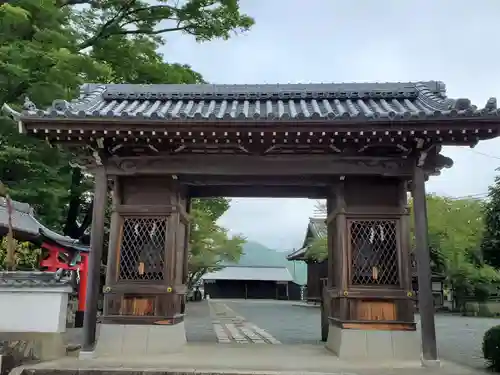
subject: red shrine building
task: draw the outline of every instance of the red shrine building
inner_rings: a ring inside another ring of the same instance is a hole
[[[75,327],[82,327],[83,325],[86,301],[88,263],[90,246],[84,244],[79,240],[60,235],[41,224],[36,218],[33,208],[29,204],[15,201],[11,201],[12,208],[11,212],[12,226],[14,238],[20,241],[24,241],[29,242],[42,249],[42,256],[40,260],[39,267],[41,271],[55,272],[61,269],[76,272],[78,303],[78,308],[75,314],[75,318],[74,323]],[[7,202],[4,198],[0,198],[0,238],[7,235],[9,226],[9,211]]]

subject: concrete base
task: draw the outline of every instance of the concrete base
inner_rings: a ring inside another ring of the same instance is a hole
[[[423,355],[421,355],[421,362],[423,367],[432,368],[437,368],[441,367],[441,362],[439,359],[435,360],[427,360],[423,358]]]
[[[141,355],[151,355],[166,354],[181,351],[187,342],[186,338],[184,322],[173,325],[133,325],[103,324],[99,325],[97,342],[93,353],[83,352],[79,355],[81,359],[108,357],[127,357]]]
[[[481,375],[480,369],[469,369],[443,361],[441,368],[429,369],[422,367],[420,361],[340,360],[319,345],[278,345],[256,344],[245,345],[237,344],[192,344],[188,343],[181,352],[154,356],[139,355],[122,358],[88,359],[67,358],[35,364],[27,364],[21,368],[22,372],[13,373],[9,375],[160,375],[322,375],[389,375]]]
[[[6,354],[14,357],[16,361],[19,360],[27,360],[31,359],[44,361],[57,359],[66,356],[66,343],[65,345],[63,334],[51,332],[46,333],[36,332],[0,332],[0,341],[4,341],[8,342],[8,349],[6,350]]]
[[[0,344],[5,344],[0,359],[0,374],[7,374],[15,367],[30,361],[48,361],[63,358],[66,354],[66,346],[64,340],[63,334],[59,333],[14,332],[0,332]]]
[[[326,347],[337,355],[341,359],[354,360],[375,359],[383,361],[402,360],[416,361],[420,360],[421,347],[420,342],[420,337],[416,331],[387,331],[342,329],[330,324]]]

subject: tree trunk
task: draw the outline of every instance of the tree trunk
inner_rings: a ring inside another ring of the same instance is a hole
[[[63,231],[64,234],[72,238],[79,239],[83,236],[87,228],[90,226],[92,218],[93,199],[82,221],[81,225],[78,224],[78,219],[81,213],[82,201],[81,187],[83,178],[83,174],[80,168],[72,168],[72,176],[70,190],[68,214],[67,215]]]

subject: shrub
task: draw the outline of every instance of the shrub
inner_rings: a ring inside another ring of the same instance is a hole
[[[482,348],[483,352],[483,356],[492,370],[500,373],[500,324],[489,329],[484,335]]]
[[[14,258],[15,264],[15,269],[20,270],[37,270],[39,265],[39,259],[41,255],[41,249],[36,248],[35,246],[28,242],[21,242],[14,240],[15,250]],[[7,237],[0,238],[0,270],[6,270]]]

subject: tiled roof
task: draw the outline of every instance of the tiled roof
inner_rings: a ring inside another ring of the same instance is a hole
[[[53,272],[15,272],[4,271],[0,273],[0,288],[4,288],[8,287],[13,288],[46,288],[70,286],[70,280],[64,279],[58,280]]]
[[[205,274],[203,277],[204,280],[242,280],[279,281],[293,281],[293,278],[289,271],[286,267],[255,267],[233,266],[227,266],[221,270]]]
[[[317,238],[325,237],[327,234],[326,218],[310,218],[309,227],[311,231],[313,236]]]
[[[57,100],[46,110],[37,109],[35,105],[27,99],[22,114],[5,105],[3,109],[12,116],[22,120],[41,118],[108,118],[133,119],[211,121],[266,120],[334,120],[344,121],[351,119],[371,121],[421,119],[455,117],[499,116],[495,98],[490,99],[481,111],[467,99],[450,99],[446,97],[444,83],[435,81],[410,83],[356,83],[322,84],[212,85],[207,84],[193,85],[176,85],[88,84],[83,86],[80,97],[72,101]]]
[[[291,253],[287,255],[287,259],[290,260],[304,260],[301,258],[303,258],[307,250],[307,247],[302,247],[302,248],[295,250]]]
[[[16,201],[12,201],[13,210],[12,215],[12,225],[15,237],[19,237],[23,240],[39,238],[46,238],[66,248],[71,248],[78,251],[89,251],[89,246],[81,244],[78,240],[65,236],[63,236],[47,228],[43,225],[35,218],[33,209],[29,204]],[[8,214],[6,202],[5,198],[0,198],[0,236],[8,230]]]

